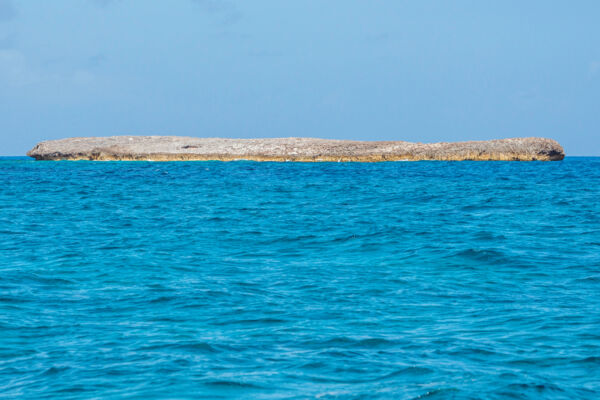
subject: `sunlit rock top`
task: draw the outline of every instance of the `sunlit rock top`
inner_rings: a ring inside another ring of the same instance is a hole
[[[231,161],[235,160],[316,162],[321,161],[352,161],[367,162],[413,160],[481,160],[524,161],[539,160],[543,161],[562,160],[565,152],[558,142],[544,138],[515,138],[498,140],[439,143],[416,143],[401,141],[358,141],[305,138],[232,139],[218,138],[204,138],[165,136],[116,136],[112,137],[83,137],[46,141],[38,144],[26,154],[38,160],[139,160],[172,161],[211,160]]]

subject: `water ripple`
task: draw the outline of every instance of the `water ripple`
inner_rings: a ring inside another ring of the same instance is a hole
[[[33,162],[27,159],[0,159],[0,398],[48,399],[131,398],[384,399],[598,399],[600,390],[600,158],[569,158],[555,163],[453,162],[383,163],[259,163]]]

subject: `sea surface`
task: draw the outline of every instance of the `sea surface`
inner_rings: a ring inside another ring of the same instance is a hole
[[[36,162],[23,158],[0,158],[0,398],[39,399],[305,399],[600,399],[600,158],[568,158],[561,162],[428,162],[346,163],[171,162]]]

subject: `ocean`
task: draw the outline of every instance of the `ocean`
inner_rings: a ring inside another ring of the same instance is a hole
[[[600,399],[600,158],[567,157],[563,162],[401,162],[377,163],[140,162],[37,162],[24,158],[0,158],[0,398],[41,399],[231,399]]]

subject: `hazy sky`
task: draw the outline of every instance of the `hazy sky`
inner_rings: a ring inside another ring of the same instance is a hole
[[[542,135],[560,140],[569,155],[600,155],[600,1],[538,1],[266,0],[0,0],[0,155],[21,155],[40,140],[77,136],[104,136],[125,134],[242,137],[276,137],[301,136],[374,140],[447,141]]]

